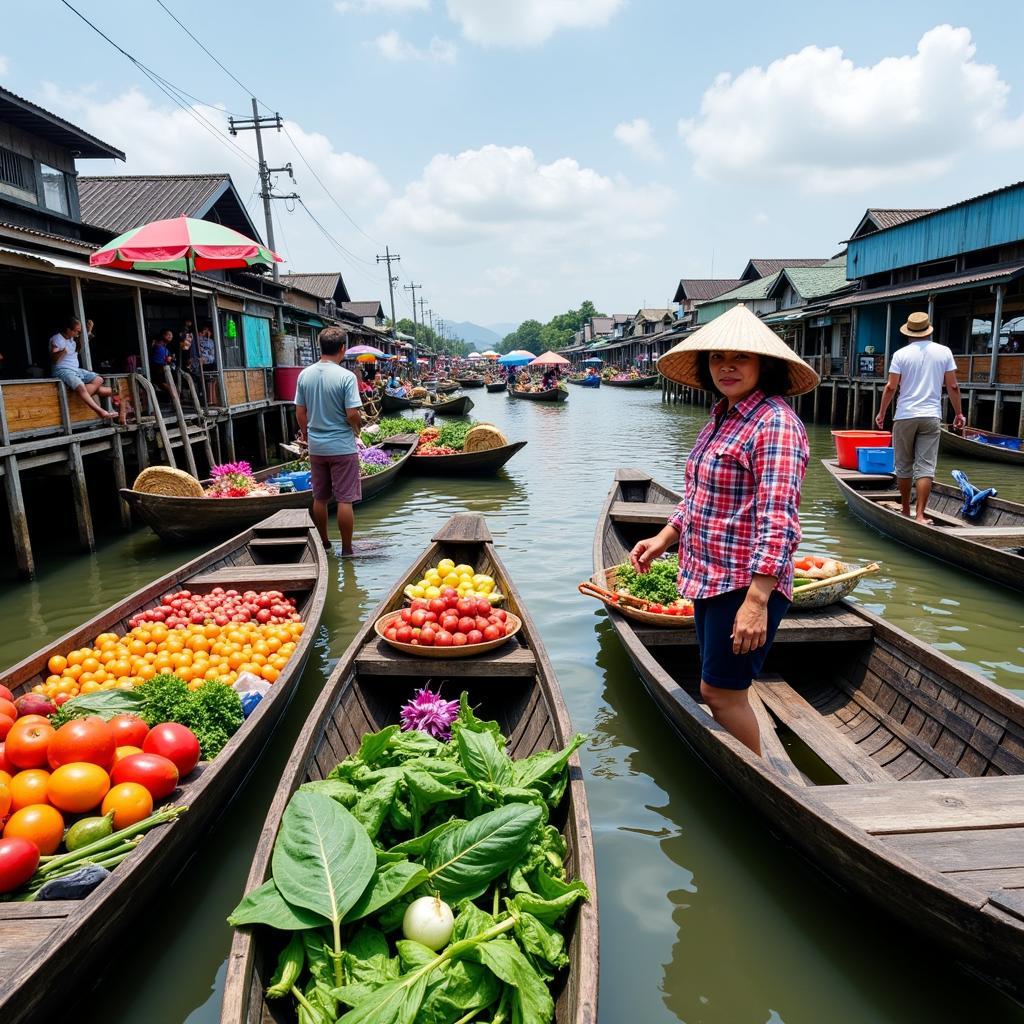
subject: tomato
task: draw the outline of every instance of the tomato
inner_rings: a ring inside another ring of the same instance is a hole
[[[478,615],[475,620],[475,627],[477,630],[482,632],[489,624],[488,619],[483,616]]]
[[[59,766],[49,777],[47,785],[47,793],[49,802],[62,811],[74,814],[83,814],[93,809],[99,805],[110,788],[110,779],[105,769],[88,762],[75,762]]]
[[[411,601],[410,608],[412,612],[423,610],[421,611],[429,610],[429,601],[423,598],[416,598]]]
[[[452,646],[453,640],[452,633],[444,629],[440,629],[435,635],[434,640],[434,646],[443,647]]]
[[[475,615],[477,607],[475,599],[463,598],[457,602],[456,607],[461,616],[470,616]]]
[[[457,630],[459,621],[458,615],[449,613],[444,615],[440,622],[442,629],[446,631],[453,632]]]
[[[143,751],[141,747],[133,745],[123,745],[117,747],[115,753],[115,762],[133,754],[143,753]]]
[[[427,646],[433,646],[434,644],[436,634],[434,630],[428,626],[421,631],[419,638],[420,643]]]
[[[5,743],[0,742],[0,771],[13,775],[18,771],[17,766],[12,765],[7,758],[5,752]]]
[[[14,700],[14,696],[11,690],[7,687],[3,685],[0,685],[0,697],[13,702]],[[62,672],[64,667],[66,667],[66,663],[61,669]],[[51,670],[51,674],[53,674],[53,670]]]
[[[143,743],[143,751],[147,754],[159,755],[171,761],[176,767],[179,777],[186,777],[194,770],[200,758],[200,745],[194,733],[186,727],[177,723],[165,723],[154,726],[147,735]]]
[[[14,724],[15,719],[6,714],[0,714],[0,741],[4,741]]]
[[[57,731],[50,741],[48,755],[49,765],[53,768],[74,762],[89,762],[108,770],[113,763],[117,744],[114,731],[109,724],[98,718],[89,718],[69,721]]]
[[[29,880],[34,873],[39,863],[40,853],[35,844],[21,837],[0,840],[0,893],[8,893],[19,887]]]
[[[468,634],[471,630],[475,628],[475,619],[467,615],[460,618],[458,622],[458,631],[464,633]]]
[[[35,716],[16,721],[5,740],[4,751],[8,761],[20,769],[43,768],[47,763],[47,755],[49,746],[56,732],[46,721],[40,722],[33,720]]]
[[[178,784],[178,774],[176,766],[167,758],[156,754],[142,753],[125,757],[115,764],[110,774],[111,782],[115,786],[125,782],[136,782],[145,787],[156,800],[167,797]]]
[[[507,618],[507,614],[505,610],[500,608],[498,609],[493,609],[491,614],[495,617],[501,622],[505,622]]]
[[[60,812],[54,807],[47,804],[36,804],[19,809],[11,816],[4,829],[4,838],[19,838],[26,839],[37,847],[39,854],[46,856],[53,854],[61,843],[64,831],[64,821]]]
[[[42,769],[30,769],[21,771],[14,775],[9,786],[12,797],[11,809],[16,811],[26,806],[48,802],[48,786],[49,772]]]
[[[499,630],[498,626],[491,624],[486,627],[483,631],[484,640],[491,641],[499,639],[502,634],[503,636],[503,630]]]
[[[141,821],[153,812],[153,797],[147,788],[137,782],[125,782],[111,788],[104,798],[101,809],[103,816],[113,812],[113,825],[115,830],[120,830]]]
[[[413,627],[422,627],[426,620],[424,610],[418,609],[411,613],[409,621]]]
[[[410,643],[413,637],[411,627],[404,625],[398,629],[396,634],[398,642],[405,643]]]
[[[453,641],[453,646],[461,646],[466,645],[467,641],[466,633],[457,632],[453,634],[452,643]]]
[[[401,617],[403,622],[407,624],[411,621],[412,612],[410,608],[403,608],[401,612]]]
[[[397,641],[397,630],[393,627],[392,627],[385,630],[385,638],[391,641]]]
[[[485,617],[489,615],[491,611],[491,607],[489,601],[482,599],[477,599],[476,606],[476,615]]]
[[[0,715],[5,715],[11,718],[12,721],[18,717],[18,712],[14,702],[4,697],[0,696]]]
[[[148,726],[142,718],[132,713],[122,713],[112,717],[108,723],[114,733],[116,743],[118,747],[127,745],[138,746],[142,744],[149,730]]]
[[[10,811],[12,801],[12,797],[9,782],[0,782],[0,820],[4,819]]]
[[[467,643],[471,645],[477,644],[483,642],[483,633],[477,629],[472,629],[467,635]]]
[[[429,605],[429,610],[439,616],[443,614],[447,608],[446,602],[440,598],[435,598],[430,600]]]

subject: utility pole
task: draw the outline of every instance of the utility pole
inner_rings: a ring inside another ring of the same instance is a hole
[[[258,113],[257,99],[253,97],[251,101],[253,114],[252,119],[237,119],[229,116],[229,131],[232,136],[236,136],[241,131],[254,130],[256,138],[261,188],[260,192],[263,203],[268,247],[276,253],[271,206],[271,199],[294,199],[299,198],[296,193],[286,196],[277,196],[272,193],[271,173],[287,172],[294,182],[291,163],[279,168],[269,168],[265,160],[262,139],[262,127],[275,127],[279,133],[283,127],[282,116],[278,112],[271,116],[261,117]],[[277,306],[278,330],[282,332],[284,327],[282,306]],[[275,261],[272,265],[273,280],[276,284],[280,282],[280,275],[278,265]]]
[[[424,325],[426,322],[424,314],[424,306],[427,304],[425,298],[421,297],[418,301],[420,308],[420,323]]]
[[[386,248],[386,253],[383,257],[378,254],[376,258],[377,263],[386,262],[387,266],[389,290],[390,295],[391,317],[393,330],[397,330],[397,324],[395,312],[394,293],[393,284],[398,281],[398,276],[392,276],[391,269],[391,262],[400,262],[400,256],[397,254],[391,254],[387,245]]]
[[[412,362],[414,367],[418,368],[416,341],[417,330],[416,309],[417,300],[416,299],[416,290],[422,288],[422,285],[417,284],[410,282],[410,284],[403,286],[406,290],[412,292],[412,307],[414,327],[414,340],[412,352]]]

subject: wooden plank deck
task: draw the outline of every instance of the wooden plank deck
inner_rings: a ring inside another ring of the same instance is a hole
[[[1024,827],[1024,776],[991,776],[979,778],[964,778],[882,783],[816,788],[814,798],[854,824],[875,835]]]
[[[1002,869],[1015,869],[1024,867],[1024,828],[1011,828],[1003,827],[888,835],[879,837],[883,843],[927,867],[945,873]]]
[[[615,522],[656,526],[664,526],[669,518],[676,510],[676,505],[664,503],[636,502],[617,501],[611,504],[609,516]]]
[[[842,605],[835,605],[826,608],[803,611],[792,611],[783,618],[776,635],[774,644],[845,641],[852,642],[869,640],[872,635],[872,626],[849,608]],[[665,646],[697,646],[695,630],[667,628],[630,623],[641,643],[646,647]]]
[[[189,582],[191,589],[219,586],[244,585],[244,589],[277,589],[290,592],[313,589],[317,581],[316,565],[311,562],[298,564],[269,563],[260,565],[234,565],[198,575]]]
[[[534,677],[537,672],[537,661],[531,649],[521,646],[513,640],[492,651],[469,658],[454,658],[446,659],[419,657],[403,654],[378,637],[360,651],[356,658],[356,668],[365,675],[438,677],[445,676],[477,676]]]
[[[760,733],[762,756],[776,772],[789,781],[800,786],[806,786],[806,780],[791,758],[776,730],[775,723],[756,690],[752,688],[748,691],[749,700],[758,722]]]
[[[893,776],[857,746],[854,742],[831,726],[810,703],[779,677],[767,677],[754,680],[753,688],[774,716],[790,729],[847,783],[893,782]]]

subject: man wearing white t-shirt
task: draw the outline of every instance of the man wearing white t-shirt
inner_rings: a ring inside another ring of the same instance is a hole
[[[94,399],[96,394],[106,397],[111,395],[111,389],[105,386],[102,376],[80,366],[78,355],[81,324],[77,317],[70,317],[65,323],[64,328],[50,338],[50,353],[54,375],[71,391],[77,393],[83,402],[101,418],[110,419],[116,417],[117,413],[105,409]]]
[[[893,355],[876,422],[878,428],[883,429],[887,410],[898,390],[899,394],[892,429],[896,473],[903,515],[909,517],[911,482],[916,486],[916,518],[919,523],[930,523],[925,514],[935,472],[939,446],[942,390],[944,385],[955,411],[954,428],[962,428],[966,422],[961,410],[961,397],[956,375],[956,365],[950,348],[931,341],[933,330],[927,312],[911,313],[900,331],[912,341]]]

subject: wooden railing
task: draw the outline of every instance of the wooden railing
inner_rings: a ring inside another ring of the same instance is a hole
[[[981,355],[955,355],[958,380],[962,383],[988,383],[990,378],[991,356],[987,354]],[[1018,385],[1024,383],[1024,354],[1014,353],[1000,353],[997,358],[995,384]]]
[[[223,397],[225,407],[236,407],[269,402],[274,399],[272,368],[244,369],[224,369],[223,374],[226,393]]]
[[[14,380],[0,382],[0,435],[12,440],[21,441],[36,437],[44,437],[98,429],[108,424],[102,419],[60,381],[52,378]],[[137,411],[138,401],[130,374],[108,374],[103,374],[105,385],[112,389],[126,415],[130,409]],[[106,400],[98,399],[104,405]]]

